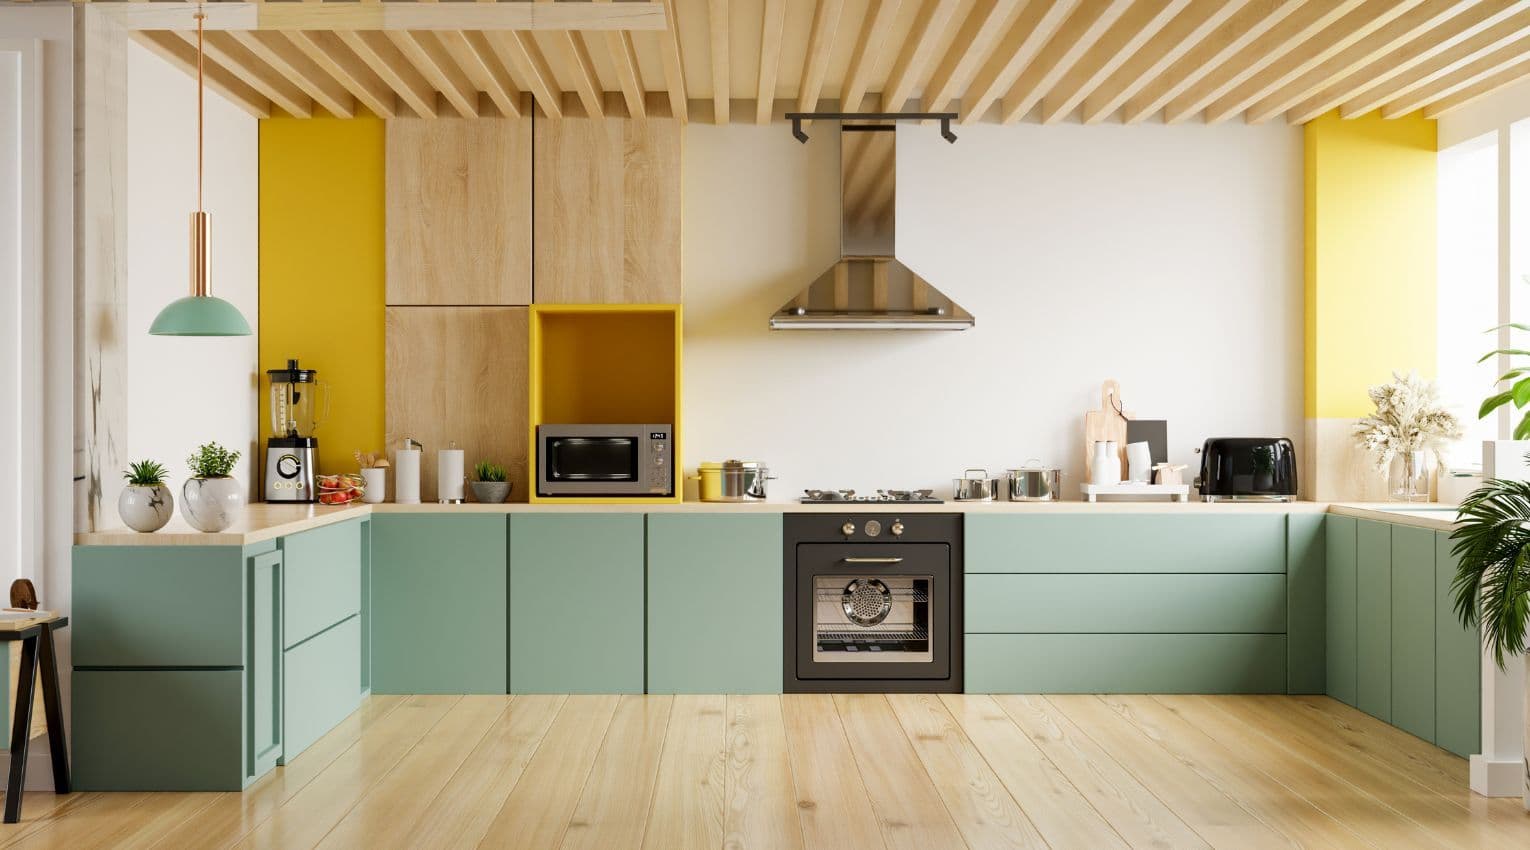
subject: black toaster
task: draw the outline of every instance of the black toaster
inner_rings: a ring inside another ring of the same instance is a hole
[[[1196,484],[1204,501],[1242,500],[1292,501],[1296,498],[1298,486],[1296,453],[1292,441],[1287,438],[1210,438],[1205,441],[1201,451],[1201,465]]]

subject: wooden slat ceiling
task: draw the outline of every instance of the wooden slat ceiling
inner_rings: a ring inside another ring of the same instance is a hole
[[[706,122],[766,122],[788,110],[955,110],[963,122],[1287,122],[1303,123],[1336,108],[1350,118],[1376,112],[1390,119],[1420,110],[1436,118],[1530,75],[1530,0],[652,0],[663,5],[668,28],[661,31],[299,31],[213,32],[208,35],[209,84],[255,115],[473,116],[523,113],[534,105],[546,114],[662,114]],[[137,37],[168,60],[190,69],[195,34],[149,30]]]

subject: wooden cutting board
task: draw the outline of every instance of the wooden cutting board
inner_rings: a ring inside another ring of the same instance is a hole
[[[1125,451],[1128,419],[1132,418],[1132,414],[1123,408],[1119,383],[1113,379],[1108,379],[1102,384],[1100,409],[1086,412],[1084,424],[1084,455],[1085,482],[1092,480],[1093,450],[1094,443],[1098,441],[1116,441],[1118,449],[1118,460],[1121,466],[1121,479],[1126,477]]]

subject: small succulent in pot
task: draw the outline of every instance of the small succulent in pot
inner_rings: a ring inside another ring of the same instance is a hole
[[[124,524],[136,531],[146,533],[156,531],[166,525],[174,513],[174,499],[165,482],[169,472],[164,466],[156,461],[146,459],[131,463],[122,475],[128,484],[119,495],[118,504],[119,515]]]
[[[209,442],[199,447],[186,461],[193,475],[183,486],[182,512],[189,524],[203,532],[216,532],[224,530],[235,521],[244,503],[243,487],[231,474],[241,454],[238,450],[229,450],[214,442]]]
[[[501,466],[486,460],[477,462],[474,467],[475,479],[471,484],[475,498],[478,502],[492,504],[503,503],[508,497],[511,489],[506,470]]]

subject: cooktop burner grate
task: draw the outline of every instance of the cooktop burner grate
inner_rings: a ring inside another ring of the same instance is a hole
[[[942,504],[943,500],[935,497],[931,489],[903,490],[879,490],[874,494],[859,494],[854,490],[841,489],[833,490],[808,489],[800,499],[801,503],[820,504],[843,503],[847,504],[884,503]]]

